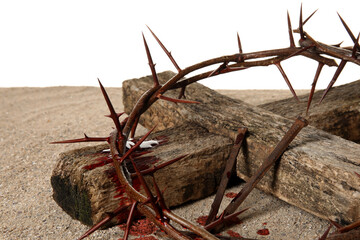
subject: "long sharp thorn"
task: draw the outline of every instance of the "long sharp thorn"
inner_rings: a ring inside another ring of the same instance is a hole
[[[360,174],[356,172],[355,173],[360,179]]]
[[[330,225],[324,233],[319,239],[320,240],[326,240],[327,237],[332,227],[332,225]]]
[[[166,205],[164,200],[163,195],[160,190],[158,185],[157,184],[154,176],[152,174],[153,184],[154,188],[156,192],[158,201],[162,210],[166,210],[168,209]]]
[[[145,38],[144,35],[145,34],[142,34],[143,38],[144,44],[146,51],[147,56],[150,68],[152,73],[154,84],[154,86],[158,86],[160,85],[159,83],[155,69],[155,64],[154,64],[151,56],[150,51]]]
[[[352,50],[352,57],[355,58],[356,58],[357,49],[359,48],[359,43],[358,43],[360,35],[360,31],[359,33],[356,40],[354,44],[354,46]]]
[[[307,105],[306,114],[307,116],[308,114],[308,112],[312,101],[313,95],[315,91],[316,85],[321,71],[324,65],[324,63],[319,62],[317,70],[313,81],[311,90],[309,96]]]
[[[150,28],[148,25],[147,27],[150,31],[158,43],[167,55],[175,67],[180,73],[181,69],[176,62],[171,53],[172,52],[169,52],[166,48],[154,33]]]
[[[184,98],[185,99],[186,98],[185,94],[186,86],[183,86],[180,91],[178,98],[179,99]]]
[[[152,174],[159,170],[176,162],[182,159],[187,156],[189,155],[183,155],[181,156],[166,162],[153,167],[145,170],[141,171],[141,174],[144,175]],[[132,176],[133,178],[133,175]]]
[[[346,60],[342,60],[339,65],[333,77],[328,86],[324,92],[319,102],[319,104],[322,102],[325,97],[332,87],[336,81],[341,72],[345,66],[347,62]]]
[[[113,212],[106,217],[98,223],[96,224],[92,227],[77,240],[81,240],[87,237],[100,228],[110,221],[112,219],[118,215],[127,208],[128,208],[129,204],[125,204],[118,208]]]
[[[176,99],[164,96],[160,94],[159,95],[158,93],[157,98],[164,100],[165,100],[176,103],[191,103],[200,104],[200,102],[188,100],[178,99]]]
[[[337,13],[342,23],[350,37],[354,43],[355,45],[357,42],[357,41],[354,35],[346,23],[340,15],[341,14]],[[356,49],[358,50],[359,51],[360,51],[360,47]]]
[[[241,42],[239,35],[239,33],[237,33],[237,39],[239,51],[240,57],[239,55],[239,60],[237,61],[242,62],[244,59],[242,55],[243,53]]]
[[[85,137],[83,138],[75,139],[60,141],[52,142],[49,144],[57,144],[70,143],[87,142],[93,142],[108,141],[108,138],[106,137],[89,137],[85,134],[84,133]]]
[[[135,209],[138,202],[133,202],[135,203],[132,203],[131,207],[127,221],[126,225],[126,229],[124,235],[123,240],[127,240],[130,232],[130,228],[133,220]]]
[[[204,227],[205,229],[209,231],[213,229],[219,225],[236,217],[242,213],[246,211],[251,208],[246,208],[244,209],[239,211],[228,215],[226,216],[224,215],[224,211],[219,218],[213,221],[209,224],[206,224]]]
[[[317,8],[303,23],[304,26],[308,20],[319,10]]]
[[[303,20],[302,13],[302,3],[300,9],[299,25],[299,29],[300,35],[302,40],[305,40],[305,37],[303,29],[303,22],[302,18]]]
[[[275,63],[275,64],[278,68],[283,77],[287,84],[289,88],[295,99],[299,102],[300,102],[295,92],[295,91],[292,86],[286,74],[281,66],[281,64],[279,63]]]
[[[119,133],[123,132],[122,131],[122,128],[120,123],[119,120],[118,114],[116,113],[108,95],[105,89],[101,83],[99,79],[98,80],[101,90],[106,102],[110,112],[110,117],[113,121]]]
[[[287,12],[288,28],[290,43],[290,47],[295,47],[295,44],[293,36],[291,23],[290,19],[289,12]]]
[[[247,128],[243,127],[238,129],[238,134],[235,142],[230,152],[230,154],[226,163],[218,189],[212,204],[211,207],[208,217],[206,221],[206,225],[212,222],[215,218],[217,214],[222,201],[223,197],[233,169],[239,152],[244,138],[247,131]]]
[[[155,198],[152,193],[145,180],[143,176],[139,170],[133,158],[130,156],[129,158],[140,182],[148,198],[149,203],[151,204],[153,208],[156,213],[157,217],[161,217],[162,211],[161,213],[161,209],[159,209],[155,202]]]

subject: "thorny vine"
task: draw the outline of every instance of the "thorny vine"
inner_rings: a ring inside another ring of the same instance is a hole
[[[239,53],[210,59],[181,69],[171,54],[148,26],[150,32],[167,55],[177,70],[177,74],[164,84],[160,86],[152,58],[144,34],[143,38],[146,52],[153,79],[153,87],[148,90],[140,97],[127,118],[120,123],[119,117],[123,114],[116,112],[104,88],[99,79],[99,84],[110,112],[108,116],[112,119],[116,127],[109,137],[88,137],[86,134],[84,138],[55,142],[53,143],[66,143],[100,141],[107,141],[109,145],[113,164],[119,181],[125,188],[126,194],[132,201],[120,207],[113,212],[83,235],[79,239],[85,238],[125,210],[130,210],[123,239],[127,240],[135,211],[139,212],[174,239],[192,239],[198,237],[208,240],[223,238],[230,239],[214,234],[225,226],[228,221],[233,219],[246,210],[236,211],[248,195],[297,135],[308,123],[304,117],[298,117],[285,135],[255,174],[251,178],[222,213],[218,215],[219,208],[229,179],[226,175],[233,167],[243,140],[247,131],[246,127],[239,128],[238,135],[231,152],[215,198],[204,227],[199,227],[176,215],[166,206],[164,199],[153,175],[156,171],[182,159],[184,156],[172,160],[165,164],[144,170],[139,170],[132,154],[147,138],[154,128],[129,147],[128,141],[134,137],[137,125],[142,114],[155,102],[160,99],[177,103],[194,104],[200,103],[185,99],[186,86],[205,78],[230,72],[244,70],[250,67],[276,65],[282,75],[295,99],[299,100],[286,74],[281,66],[281,62],[292,57],[300,55],[318,61],[318,66],[310,92],[305,116],[308,116],[312,99],[320,73],[324,65],[331,66],[337,66],[337,70],[323,94],[320,103],[322,102],[336,81],[347,62],[351,62],[360,65],[360,47],[358,42],[360,33],[356,38],[339,14],[342,23],[354,43],[353,47],[344,47],[328,45],[314,40],[308,33],[304,31],[303,27],[316,11],[303,21],[301,6],[300,11],[299,28],[293,31],[288,12],[287,17],[290,46],[286,48],[247,53],[243,53],[239,34],[237,38]],[[331,226],[319,239],[344,239],[347,233],[351,238],[360,235],[360,230],[356,230],[360,225],[359,221],[344,227],[332,222],[338,231],[328,236]],[[215,64],[221,64],[212,71],[202,73],[186,79],[184,77],[190,73]],[[165,91],[181,88],[178,100],[164,96]],[[133,187],[132,182],[136,177],[145,191],[145,196]],[[155,195],[150,189],[143,175],[152,175]],[[300,34],[299,47],[295,45],[293,32]],[[187,229],[187,231],[181,231],[172,226],[172,221]],[[132,164],[135,173],[131,174],[125,164]],[[341,60],[339,65],[335,62],[334,58]]]

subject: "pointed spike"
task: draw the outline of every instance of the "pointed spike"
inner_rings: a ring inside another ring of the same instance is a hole
[[[355,45],[356,43],[356,39],[354,35],[348,26],[339,13],[337,13],[342,23],[350,37],[354,43]],[[358,48],[358,51],[360,51],[360,48]]]
[[[342,226],[336,222],[330,219],[328,219],[333,226],[334,226],[338,229],[342,228]]]
[[[124,235],[123,240],[127,240],[130,232],[130,228],[133,220],[135,209],[137,205],[138,202],[133,202],[131,206],[131,207],[128,217],[126,225],[126,227]]]
[[[290,82],[286,74],[280,64],[281,63],[276,63],[275,65],[277,66],[279,70],[287,84],[289,88],[295,99],[299,102],[300,102]]]
[[[118,115],[115,111],[113,106],[107,93],[105,89],[99,79],[98,78],[99,85],[108,107],[110,112],[110,117],[113,121],[116,127],[116,128],[121,135],[122,129],[121,125],[119,121]]]
[[[305,40],[305,37],[303,29],[303,22],[302,18],[303,20],[302,13],[302,2],[301,4],[300,10],[299,25],[299,30],[301,38],[301,40]]]
[[[179,94],[178,99],[182,99],[182,98],[186,99],[185,93],[186,87],[187,86],[183,86],[181,89]]]
[[[108,137],[89,137],[85,134],[84,133],[85,137],[84,138],[74,139],[60,141],[50,142],[50,144],[58,144],[71,143],[88,142],[93,142],[108,141]]]
[[[154,174],[157,171],[178,161],[182,159],[187,156],[189,155],[186,154],[166,162],[145,170],[141,171],[141,174],[144,175]]]
[[[308,20],[319,10],[317,8],[303,23],[304,26]]]
[[[134,138],[136,130],[139,120],[140,117],[137,117],[135,120],[135,121],[131,129],[131,131],[130,138]]]
[[[330,46],[337,47],[341,47],[341,45],[343,42],[343,41],[337,44],[332,45]]]
[[[290,43],[290,47],[295,47],[295,44],[293,36],[291,22],[288,10],[287,12],[287,18],[288,24],[288,28]]]
[[[321,103],[334,84],[336,81],[341,72],[345,66],[347,62],[346,60],[342,60],[339,65],[333,77],[328,86],[324,92],[322,97],[321,98],[319,102],[320,105]]]
[[[239,35],[239,33],[237,33],[237,39],[239,51],[239,55],[240,54],[238,62],[240,62],[244,61],[244,59],[242,55],[243,53],[243,51],[240,38]]]
[[[356,40],[354,44],[354,46],[352,50],[352,57],[355,58],[356,58],[357,49],[359,49],[360,47],[358,41],[359,41],[360,33],[359,31],[359,33]]]
[[[209,74],[208,77],[214,76],[220,74],[223,70],[227,69],[227,64],[229,63],[225,62],[222,64],[216,69]]]
[[[322,69],[324,65],[324,63],[319,62],[318,65],[318,67],[313,81],[311,90],[309,96],[307,105],[306,114],[307,115],[308,115],[309,109],[312,101],[313,95],[315,91],[316,85]]]
[[[327,237],[332,227],[332,225],[330,225],[324,233],[319,239],[320,240],[326,240]]]
[[[150,28],[150,27],[146,25],[147,27],[150,31],[158,43],[167,55],[175,67],[180,73],[181,69],[176,62],[171,53],[172,52],[169,52],[166,48],[154,33]]]
[[[163,209],[161,210],[166,210],[168,209],[165,203],[162,192],[160,190],[158,184],[157,184],[154,176],[152,174],[153,185],[157,195],[157,199],[159,203],[161,208]]]
[[[356,172],[355,173],[360,179],[360,174]]]
[[[154,64],[151,56],[150,51],[145,38],[144,35],[145,34],[142,34],[144,43],[147,56],[150,68],[152,73],[154,84],[154,86],[158,86],[160,85],[159,83],[155,69],[155,64]]]
[[[156,205],[155,198],[152,193],[145,180],[143,176],[139,170],[134,160],[130,155],[129,158],[135,171],[140,182],[148,198],[149,203],[152,205],[153,209],[156,213],[157,218],[158,217],[161,217],[162,213],[162,210],[158,208],[158,205]]]
[[[129,206],[129,204],[125,204],[116,209],[113,213],[108,214],[108,216],[106,217],[98,223],[96,224],[92,227],[77,240],[81,240],[87,237],[100,228],[110,221],[112,219],[118,215],[123,211]]]
[[[160,94],[159,95],[158,93],[157,98],[160,99],[176,103],[185,103],[200,104],[200,102],[188,100],[178,99],[176,99],[164,96]]]

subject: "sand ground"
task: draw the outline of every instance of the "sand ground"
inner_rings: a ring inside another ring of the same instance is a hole
[[[0,88],[0,200],[0,239],[76,239],[89,228],[70,217],[52,200],[52,189],[50,183],[50,177],[58,156],[62,152],[91,144],[50,145],[50,141],[82,137],[84,132],[91,136],[107,136],[112,129],[112,123],[110,119],[103,117],[107,113],[107,108],[99,89],[94,87],[53,87],[49,88]],[[230,229],[245,237],[260,239],[315,239],[323,233],[328,226],[327,222],[275,198],[256,190],[251,193],[244,206],[254,206],[242,218],[242,223]],[[283,90],[270,91],[252,90],[235,91],[223,90],[219,92],[235,97],[256,105],[290,96],[290,92]],[[195,222],[197,218],[208,214],[213,196],[178,208],[174,211],[189,220]],[[97,232],[88,239],[118,239],[122,236],[121,231],[117,226],[107,230]],[[123,109],[121,88],[108,88],[108,92],[118,112]],[[257,235],[257,230],[267,228],[271,234],[265,236]],[[241,189],[241,185],[229,188],[228,192],[237,192]],[[229,202],[231,198],[224,198]]]

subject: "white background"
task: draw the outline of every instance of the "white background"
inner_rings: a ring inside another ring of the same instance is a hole
[[[96,86],[98,77],[106,87],[120,87],[122,80],[151,74],[143,45],[141,33],[145,34],[158,72],[175,69],[165,54],[152,37],[145,25],[149,25],[172,54],[182,68],[210,58],[237,53],[236,33],[239,32],[244,52],[250,52],[285,47],[289,45],[286,16],[286,10],[290,12],[293,28],[298,28],[300,1],[208,1],[185,0],[179,1],[106,1],[84,1],[68,0],[56,1],[48,0],[40,1],[0,0],[0,87],[39,86]],[[334,44],[344,41],[343,46],[353,45],[336,13],[338,11],[346,21],[356,36],[360,29],[360,16],[357,1],[325,1],[303,0],[304,19],[315,10],[320,9],[305,26],[305,30],[317,40],[329,44]],[[287,85],[275,66],[250,69],[204,80],[200,82],[216,89],[286,89]],[[296,57],[281,63],[296,90],[310,88],[317,65],[313,60]],[[343,84],[360,78],[360,66],[348,63],[336,84]],[[318,86],[322,88],[326,87],[336,68],[324,67]],[[300,36],[294,33],[295,41]]]

